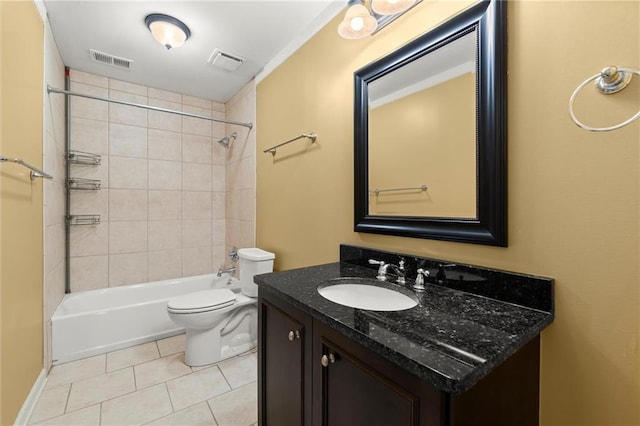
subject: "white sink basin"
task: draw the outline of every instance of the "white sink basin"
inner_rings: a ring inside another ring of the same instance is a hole
[[[398,311],[412,308],[418,304],[418,300],[416,296],[408,290],[399,287],[395,288],[390,284],[371,279],[363,278],[338,278],[329,280],[318,287],[318,293],[325,298],[331,301],[342,305],[365,310],[382,311]]]

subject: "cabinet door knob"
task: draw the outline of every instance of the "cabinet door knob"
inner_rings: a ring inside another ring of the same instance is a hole
[[[323,355],[321,358],[321,365],[324,367],[328,367],[330,363],[331,364],[335,363],[335,356],[333,353],[329,353],[329,355]]]
[[[300,331],[298,330],[294,330],[296,331],[291,330],[288,334],[288,339],[289,341],[293,341],[300,338]]]

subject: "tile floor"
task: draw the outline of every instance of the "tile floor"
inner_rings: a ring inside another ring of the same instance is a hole
[[[257,423],[257,354],[253,351],[209,366],[192,368],[183,364],[184,334],[53,367],[29,422],[30,425],[192,425],[249,426]]]

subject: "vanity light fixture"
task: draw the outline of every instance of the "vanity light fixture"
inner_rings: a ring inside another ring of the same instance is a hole
[[[348,39],[356,39],[363,38],[371,34],[376,30],[378,23],[365,6],[363,0],[349,0],[348,7],[344,20],[339,24],[338,31],[339,35]]]
[[[359,39],[374,34],[397,18],[422,1],[423,0],[370,0],[370,10],[366,5],[366,0],[348,0],[348,8],[344,20],[339,24],[338,31],[339,35],[348,39]]]
[[[171,16],[163,14],[150,14],[145,19],[145,24],[152,34],[154,38],[168,50],[174,48],[182,46],[191,34],[189,28],[181,21]]]
[[[416,0],[372,0],[371,7],[372,11],[379,15],[395,15],[404,12],[412,7],[416,2]]]

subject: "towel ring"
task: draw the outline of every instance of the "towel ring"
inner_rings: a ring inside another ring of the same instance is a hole
[[[624,89],[630,82],[634,74],[640,77],[640,71],[628,68],[620,67],[610,66],[605,68],[599,73],[587,79],[576,88],[569,100],[569,113],[574,123],[584,130],[596,132],[603,132],[615,130],[625,126],[640,118],[640,109],[636,114],[625,121],[614,126],[597,128],[588,126],[577,119],[573,109],[575,99],[580,91],[588,84],[595,79],[596,88],[603,94],[614,94]]]

